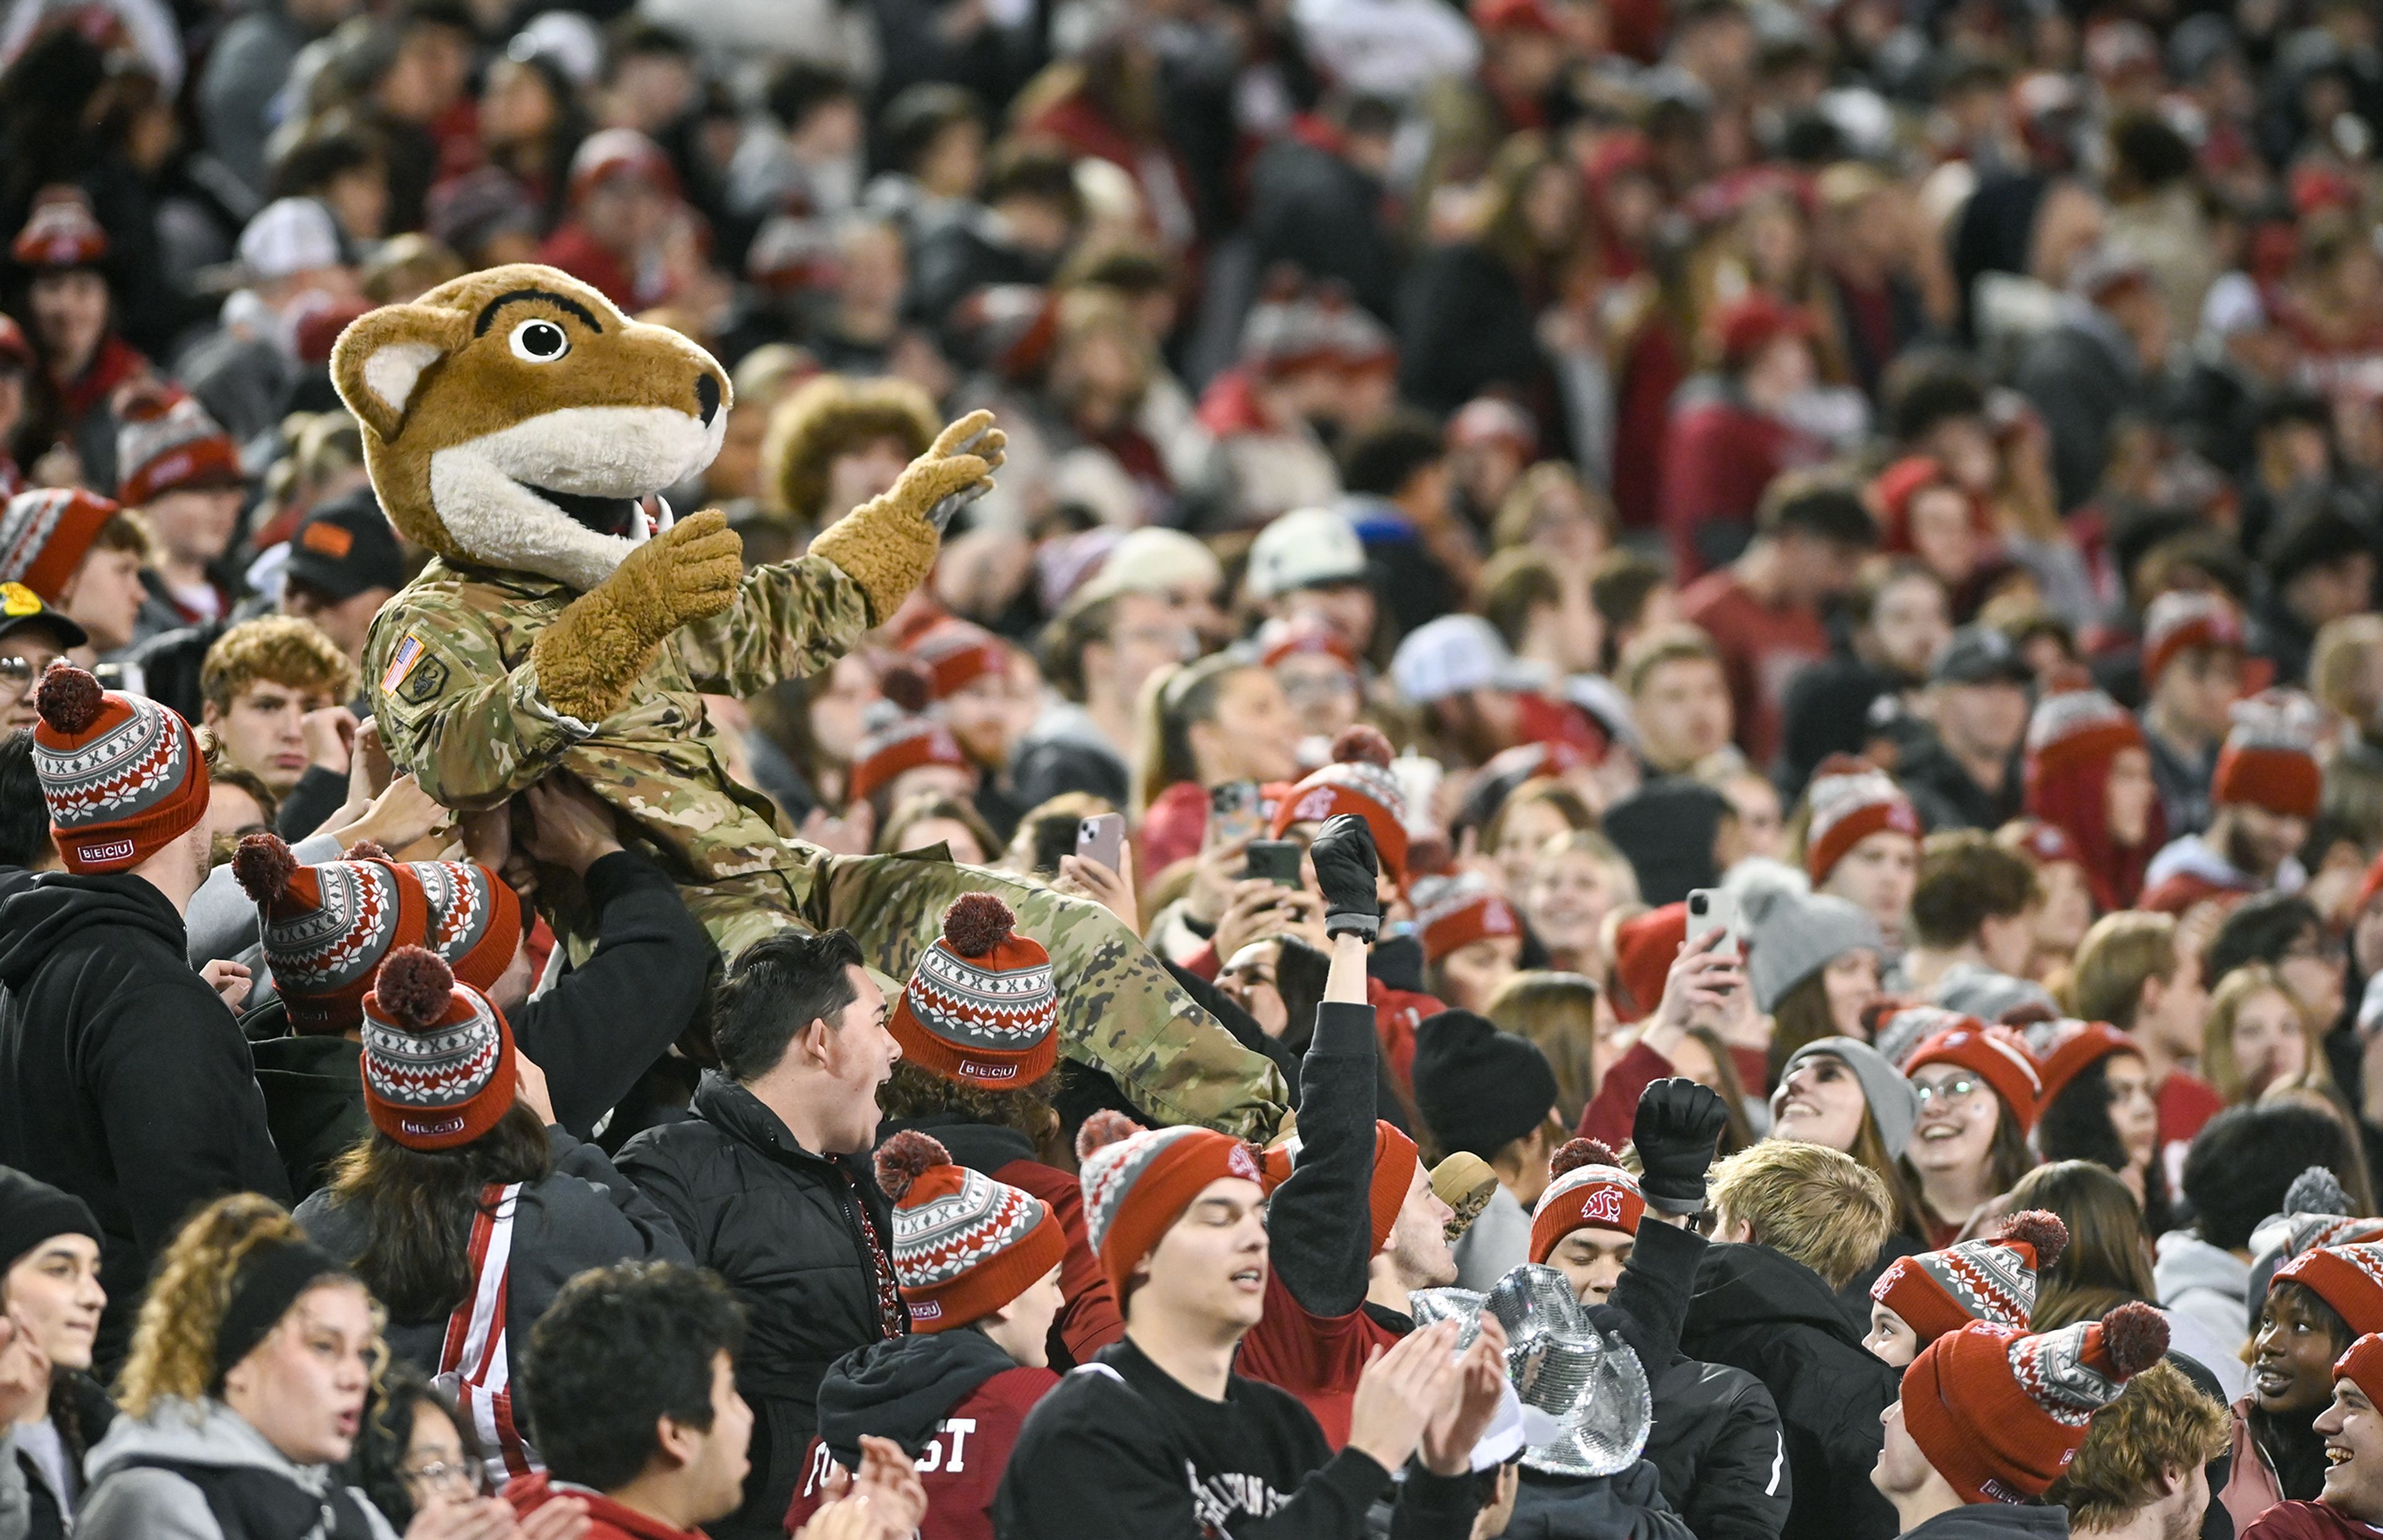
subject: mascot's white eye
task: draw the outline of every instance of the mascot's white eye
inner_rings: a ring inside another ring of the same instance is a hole
[[[516,357],[534,363],[544,363],[558,361],[570,351],[570,340],[566,332],[557,324],[548,320],[537,319],[524,322],[513,329],[509,339],[512,351]]]

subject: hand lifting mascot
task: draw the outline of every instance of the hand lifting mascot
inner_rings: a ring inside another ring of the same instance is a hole
[[[360,421],[371,483],[395,528],[436,558],[374,620],[364,658],[375,715],[393,759],[445,807],[466,811],[494,808],[557,767],[575,775],[614,809],[624,839],[663,865],[727,959],[775,930],[850,929],[872,967],[903,979],[948,905],[967,890],[995,891],[1051,953],[1066,1052],[1106,1069],[1134,1103],[1160,1119],[1262,1136],[1288,1101],[1279,1076],[1202,1011],[1129,930],[1101,907],[937,859],[833,856],[791,836],[768,799],[728,778],[699,692],[744,696],[828,667],[896,610],[929,573],[952,511],[988,488],[1005,437],[982,411],[950,425],[886,492],[821,530],[802,559],[743,570],[740,539],[712,510],[650,532],[639,500],[706,467],[722,447],[732,390],[721,363],[677,332],[631,320],[594,290],[555,269],[527,265],[489,268],[357,318],[339,339],[331,363],[338,391]],[[541,882],[539,906],[574,955],[592,943],[592,926],[575,890]]]

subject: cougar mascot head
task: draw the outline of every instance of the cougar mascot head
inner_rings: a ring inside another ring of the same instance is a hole
[[[600,583],[649,532],[638,500],[707,467],[722,446],[732,392],[726,372],[705,350],[673,330],[631,320],[595,290],[551,267],[520,265],[484,270],[435,288],[414,302],[373,310],[346,329],[332,352],[333,381],[361,424],[367,468],[389,519],[407,538],[451,561],[538,573],[583,590]]]

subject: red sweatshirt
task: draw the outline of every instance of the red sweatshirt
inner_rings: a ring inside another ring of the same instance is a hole
[[[1074,1363],[1087,1363],[1099,1349],[1121,1339],[1125,1328],[1113,1288],[1090,1245],[1078,1177],[1031,1158],[1009,1161],[991,1176],[996,1180],[1025,1191],[1044,1202],[1061,1224],[1068,1243],[1061,1266],[1061,1285],[1065,1301],[1055,1324]]]
[[[525,1517],[556,1497],[574,1497],[589,1504],[587,1540],[706,1540],[700,1529],[682,1530],[623,1506],[589,1489],[565,1485],[557,1486],[544,1472],[513,1479],[500,1494],[520,1516]]]
[[[990,1509],[1010,1454],[1029,1411],[1059,1380],[1047,1369],[1018,1367],[989,1378],[954,1405],[917,1459],[917,1468],[928,1497],[927,1513],[917,1533],[918,1540],[992,1540],[994,1530]],[[816,1434],[809,1444],[801,1478],[784,1520],[789,1535],[805,1524],[821,1505],[822,1484],[833,1460]]]
[[[1353,1390],[1374,1348],[1395,1346],[1402,1335],[1379,1323],[1362,1308],[1338,1318],[1317,1317],[1302,1308],[1275,1271],[1268,1271],[1264,1317],[1242,1340],[1233,1372],[1244,1377],[1272,1384],[1295,1395],[1316,1419],[1331,1447],[1337,1451],[1348,1443]]]

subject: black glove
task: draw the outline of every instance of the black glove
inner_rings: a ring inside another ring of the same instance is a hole
[[[1353,933],[1370,942],[1379,933],[1378,869],[1376,848],[1370,829],[1362,817],[1344,813],[1328,819],[1311,845],[1310,856],[1327,908],[1326,926],[1327,936]]]
[[[1714,1158],[1717,1141],[1728,1126],[1727,1105],[1720,1094],[1692,1079],[1675,1077],[1653,1081],[1643,1090],[1634,1120],[1633,1141],[1642,1164],[1641,1188],[1649,1204],[1673,1214],[1698,1213],[1705,1206],[1706,1172]]]

